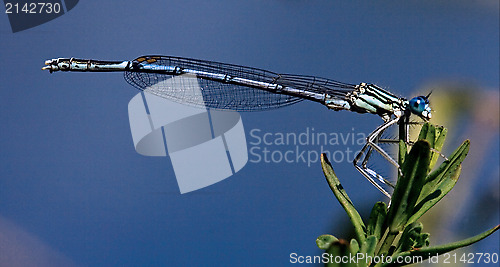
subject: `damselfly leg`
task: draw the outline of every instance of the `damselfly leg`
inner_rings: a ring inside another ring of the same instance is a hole
[[[393,184],[373,170],[367,167],[367,164],[374,149],[379,153],[393,165],[397,168],[400,175],[402,175],[400,167],[398,163],[384,150],[377,144],[380,142],[380,137],[383,132],[388,128],[393,125],[397,123],[401,118],[394,118],[391,120],[389,120],[375,129],[372,133],[370,133],[366,139],[366,143],[361,150],[354,159],[353,164],[358,171],[369,181],[378,189],[385,195],[390,198],[392,198],[388,191],[383,188],[381,184],[394,188]]]
[[[410,125],[419,125],[424,122],[409,122],[409,116],[405,116],[386,121],[385,123],[378,127],[371,133],[370,133],[366,139],[366,143],[354,159],[353,163],[356,169],[378,189],[390,199],[391,195],[385,187],[394,189],[395,185],[378,173],[368,167],[368,163],[374,151],[378,152],[380,155],[397,168],[399,177],[403,176],[401,168],[398,162],[383,149],[379,144],[398,144],[400,140],[403,140],[408,147],[413,146],[414,142],[410,141],[409,132]],[[399,123],[399,139],[382,139],[381,136],[388,128],[397,123]],[[436,153],[445,160],[448,160],[441,152],[431,147],[431,152]]]

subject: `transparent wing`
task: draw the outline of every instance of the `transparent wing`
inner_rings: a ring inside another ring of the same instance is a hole
[[[293,104],[305,99],[309,99],[305,93],[304,96],[291,95],[278,91],[274,91],[270,89],[226,83],[210,79],[197,77],[197,83],[184,79],[175,83],[165,82],[175,76],[158,72],[143,72],[131,70],[124,73],[125,78],[128,83],[141,90],[182,103],[197,105],[205,105],[211,108],[222,109],[229,109],[239,111],[258,111],[272,109]],[[146,64],[175,67],[181,69],[189,69],[214,74],[222,74],[254,81],[275,84],[310,92],[325,94],[341,98],[354,89],[355,85],[335,81],[311,76],[280,74],[254,68],[222,63],[200,60],[166,56],[144,56],[134,60],[133,64]],[[195,87],[200,87],[203,102],[200,102],[200,95]]]

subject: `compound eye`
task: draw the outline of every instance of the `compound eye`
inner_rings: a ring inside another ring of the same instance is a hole
[[[409,107],[412,113],[413,113],[417,115],[422,116],[422,113],[427,109],[429,104],[427,99],[423,96],[413,97],[409,102]]]

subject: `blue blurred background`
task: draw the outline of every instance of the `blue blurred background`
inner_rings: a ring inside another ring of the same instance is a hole
[[[69,57],[116,60],[130,60],[145,54],[175,55],[251,66],[283,73],[307,74],[353,83],[374,83],[402,96],[410,97],[432,91],[433,121],[448,127],[450,134],[445,145],[445,154],[450,154],[464,139],[471,138],[471,150],[456,188],[424,218],[425,231],[430,232],[432,245],[441,244],[477,234],[499,223],[499,1],[283,1],[83,1],[66,14],[40,26],[13,34],[6,14],[0,20],[0,85],[0,157],[0,266],[95,266],[270,265],[290,264],[290,253],[311,257],[323,253],[315,245],[316,236],[327,233],[343,238],[351,238],[348,218],[332,194],[323,176],[319,163],[249,163],[237,174],[219,183],[195,192],[180,195],[169,158],[142,157],[134,151],[127,115],[127,103],[138,92],[117,73],[47,73],[40,70],[46,58]],[[248,138],[251,129],[259,129],[263,132],[301,133],[309,129],[319,132],[343,134],[368,133],[382,122],[375,116],[330,111],[317,103],[303,103],[267,112],[241,113]],[[386,199],[346,161],[334,163],[334,168],[354,203],[366,219],[373,202]],[[477,252],[499,253],[499,237],[497,233],[478,244],[456,253]],[[359,144],[326,148],[331,150],[360,149]],[[272,145],[275,150],[290,149]],[[382,169],[385,162],[376,164]]]

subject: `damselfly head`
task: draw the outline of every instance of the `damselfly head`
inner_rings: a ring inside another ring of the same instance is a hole
[[[431,118],[431,108],[429,104],[428,96],[419,96],[412,98],[409,102],[409,108],[412,113],[417,115],[425,120],[430,120]]]

